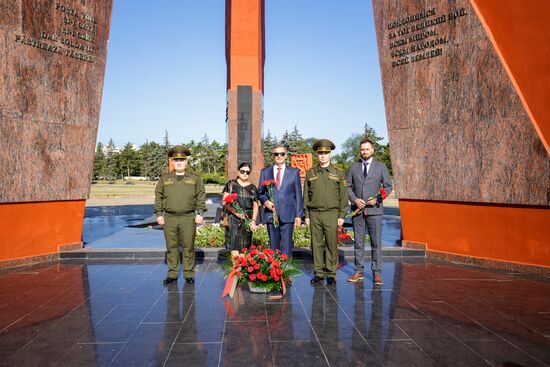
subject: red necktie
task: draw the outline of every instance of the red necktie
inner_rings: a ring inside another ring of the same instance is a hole
[[[281,167],[277,167],[276,182],[276,186],[277,190],[279,190],[281,185]]]

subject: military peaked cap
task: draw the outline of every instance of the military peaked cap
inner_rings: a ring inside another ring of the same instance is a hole
[[[190,149],[182,145],[174,145],[168,152],[168,156],[173,159],[176,158],[184,159],[188,158],[191,154],[191,153]]]
[[[315,141],[312,147],[313,150],[317,152],[330,152],[335,149],[335,144],[331,141],[327,139],[320,139],[316,141]]]

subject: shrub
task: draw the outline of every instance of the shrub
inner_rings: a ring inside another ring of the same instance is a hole
[[[200,175],[202,179],[204,184],[225,184],[227,178],[223,175],[214,173],[204,173]]]
[[[200,247],[225,247],[225,229],[218,224],[207,224],[197,228],[195,240],[195,246]]]

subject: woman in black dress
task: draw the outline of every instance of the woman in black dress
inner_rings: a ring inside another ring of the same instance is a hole
[[[248,163],[241,163],[238,168],[238,173],[237,178],[227,182],[223,190],[223,202],[230,194],[234,193],[238,195],[237,202],[244,213],[239,213],[231,203],[224,203],[224,211],[228,218],[228,225],[225,231],[225,244],[227,249],[232,250],[240,250],[251,245],[252,239],[252,233],[256,228],[256,220],[258,216],[259,210],[257,192],[256,186],[249,181],[252,166]],[[244,220],[248,218],[251,220],[250,225],[250,230],[248,230]]]

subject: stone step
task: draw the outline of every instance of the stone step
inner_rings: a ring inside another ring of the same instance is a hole
[[[165,250],[154,248],[149,249],[145,248],[136,249],[126,248],[122,249],[112,248],[85,248],[81,249],[60,252],[59,259],[152,259],[156,258],[165,259]],[[406,256],[425,257],[425,250],[409,249],[395,246],[396,247],[383,247],[383,256],[401,257]],[[208,258],[223,258],[228,251],[223,248],[195,248],[195,257],[199,259]],[[309,248],[295,248],[292,255],[296,258],[311,258],[311,252]],[[339,248],[339,256],[348,259],[353,259],[354,255],[352,246],[343,246]],[[365,257],[370,257],[370,248],[365,248]]]

